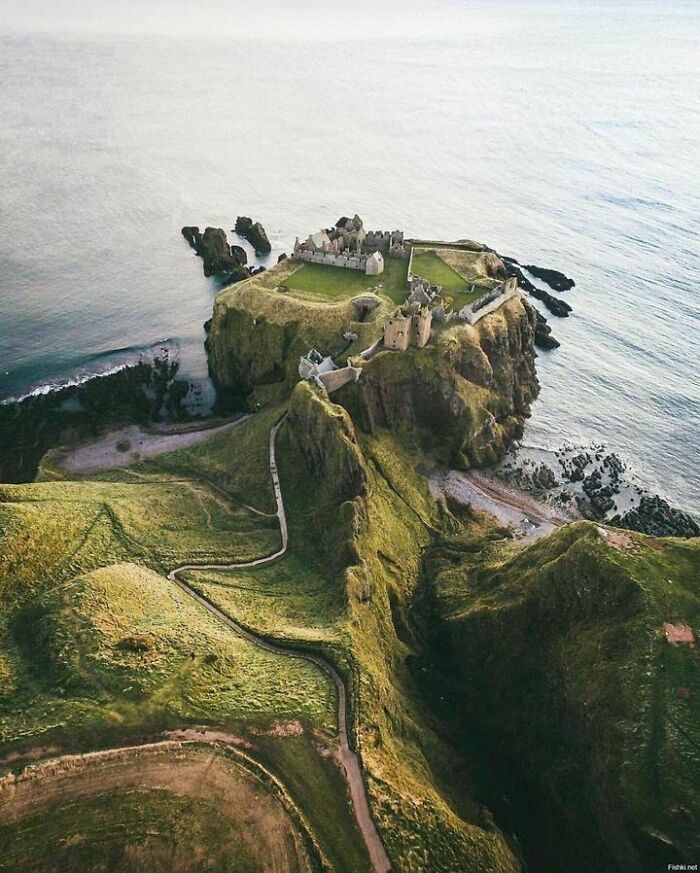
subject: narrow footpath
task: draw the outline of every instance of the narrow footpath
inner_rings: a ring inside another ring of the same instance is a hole
[[[359,758],[350,746],[348,724],[347,691],[341,676],[329,662],[321,656],[301,651],[281,644],[273,643],[245,628],[196,591],[185,581],[179,577],[181,573],[205,570],[219,571],[250,568],[267,564],[285,555],[288,548],[288,527],[276,461],[275,448],[277,434],[284,420],[284,416],[272,427],[269,437],[269,463],[276,503],[281,536],[281,548],[270,555],[244,563],[212,564],[189,564],[180,566],[170,571],[167,577],[219,621],[241,637],[262,649],[276,654],[307,661],[314,664],[327,674],[336,687],[338,698],[338,757],[345,775],[355,816],[370,857],[374,873],[391,873],[391,864],[372,817],[363,779]]]

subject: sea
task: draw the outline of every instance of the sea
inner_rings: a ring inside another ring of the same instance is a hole
[[[109,372],[162,347],[177,350],[182,375],[198,387],[191,400],[205,410],[212,398],[203,343],[218,283],[208,278],[179,232],[183,224],[232,228],[239,214],[263,221],[273,245],[268,266],[299,237],[357,211],[370,228],[400,228],[412,236],[476,239],[521,262],[560,269],[577,282],[563,297],[574,307],[570,318],[548,318],[561,348],[538,354],[541,389],[523,443],[552,451],[562,443],[603,444],[623,458],[644,486],[700,517],[700,4],[693,0],[527,2],[438,0],[333,4],[317,2],[175,3],[96,2],[11,4],[0,0],[0,398],[4,402]]]

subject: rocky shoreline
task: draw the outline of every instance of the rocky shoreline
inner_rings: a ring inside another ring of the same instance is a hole
[[[581,518],[602,522],[654,536],[700,537],[700,525],[690,514],[672,506],[660,496],[652,493],[637,483],[627,464],[617,454],[609,452],[600,444],[584,447],[565,444],[553,452],[530,446],[515,444],[494,471],[499,478],[569,515],[572,519]]]
[[[152,357],[141,355],[138,360],[112,373],[94,376],[79,384],[62,387],[44,394],[33,395],[14,402],[0,404],[0,482],[17,483],[32,481],[44,454],[54,447],[96,437],[107,428],[131,424],[146,426],[160,421],[183,422],[194,420],[184,403],[192,385],[186,380],[178,378],[179,362],[177,354],[165,347]]]

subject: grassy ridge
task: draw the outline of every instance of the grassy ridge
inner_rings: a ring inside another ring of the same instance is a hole
[[[454,683],[447,683],[459,704],[452,708],[452,718],[481,736],[491,749],[493,766],[508,780],[514,819],[530,859],[542,869],[554,869],[563,863],[582,873],[608,864],[612,870],[655,870],[661,862],[691,859],[698,851],[700,795],[700,698],[700,660],[696,649],[668,646],[663,635],[662,622],[683,620],[697,627],[700,620],[700,543],[633,536],[631,549],[614,549],[601,538],[593,524],[571,525],[512,557],[501,545],[489,544],[479,538],[444,543],[428,561],[442,621],[437,627],[436,652],[441,652],[442,662],[465,665]]]

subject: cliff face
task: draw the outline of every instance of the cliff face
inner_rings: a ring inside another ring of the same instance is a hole
[[[380,353],[365,366],[360,381],[340,390],[335,398],[348,408],[359,427],[372,434],[380,427],[397,433],[409,429],[416,433],[424,446],[438,455],[444,462],[467,468],[492,463],[500,458],[511,440],[521,435],[523,422],[539,389],[535,369],[534,338],[535,320],[534,311],[525,301],[514,299],[473,327],[459,326],[434,334],[430,345],[423,349]]]
[[[522,299],[515,298],[473,326],[464,325],[434,329],[430,344],[422,349],[380,353],[365,364],[359,382],[342,387],[332,398],[348,410],[356,426],[369,434],[383,428],[395,433],[409,429],[440,461],[465,468],[489,464],[499,459],[513,439],[519,437],[531,403],[539,391],[535,368],[534,337],[536,322],[534,310]],[[283,264],[267,273],[222,292],[216,299],[209,339],[209,357],[212,374],[219,387],[235,391],[256,403],[270,397],[282,400],[298,381],[298,358],[313,347],[325,354],[337,354],[339,362],[372,344],[381,332],[381,325],[389,304],[383,304],[364,321],[358,321],[358,311],[349,300],[337,304],[304,300],[278,291],[295,265]],[[348,330],[359,337],[349,345],[342,337]]]
[[[307,382],[299,382],[293,390],[288,406],[288,421],[293,444],[304,460],[307,470],[323,483],[329,484],[337,501],[351,500],[365,492],[367,484],[367,471],[350,416],[343,408],[330,402],[324,394]]]
[[[285,261],[273,269],[223,291],[216,298],[208,340],[209,364],[212,376],[219,387],[250,397],[254,392],[277,391],[280,399],[291,391],[298,378],[298,359],[314,347],[324,354],[334,354],[345,348],[345,355],[357,353],[370,344],[379,331],[375,321],[358,321],[359,311],[349,300],[337,303],[299,299],[283,291],[285,278],[299,265]],[[359,337],[349,346],[342,336],[348,330]]]
[[[356,431],[349,413],[312,384],[301,382],[293,390],[288,405],[288,418],[282,431],[280,462],[293,547],[305,554],[306,571],[318,561],[334,584],[343,583],[343,608],[342,638],[347,646],[344,671],[348,676],[354,741],[361,756],[372,813],[396,870],[413,873],[437,870],[453,873],[519,873],[520,865],[486,809],[470,795],[470,787],[462,781],[463,771],[447,774],[445,762],[454,760],[454,754],[433,730],[406,665],[415,658],[420,645],[411,628],[411,601],[420,583],[420,555],[431,539],[425,524],[439,524],[438,511],[414,467],[411,455],[385,430],[375,437]]]

